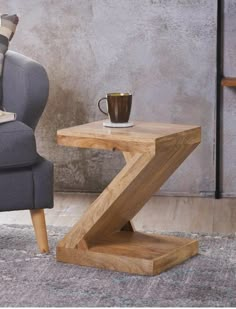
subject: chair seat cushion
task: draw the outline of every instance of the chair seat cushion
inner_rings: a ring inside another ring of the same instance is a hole
[[[36,162],[38,157],[36,149],[36,144],[33,130],[29,127],[23,123],[18,121],[11,122],[5,123],[0,124],[0,169],[12,168],[19,167],[23,167],[32,165]]]

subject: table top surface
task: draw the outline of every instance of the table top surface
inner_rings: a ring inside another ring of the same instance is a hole
[[[114,150],[131,151],[133,147],[133,151],[146,151],[151,148],[156,147],[157,143],[164,142],[177,144],[175,143],[189,144],[200,143],[201,133],[201,127],[194,125],[187,125],[177,124],[161,123],[134,121],[134,127],[124,128],[109,128],[103,126],[103,121],[98,121],[90,123],[63,129],[57,131],[57,138],[58,144],[75,147],[109,149]]]

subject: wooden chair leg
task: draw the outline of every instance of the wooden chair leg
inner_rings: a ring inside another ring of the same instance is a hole
[[[48,253],[49,251],[48,241],[47,234],[45,218],[44,211],[43,209],[32,209],[34,210],[30,210],[32,221],[34,228],[36,238],[39,249],[41,253]]]

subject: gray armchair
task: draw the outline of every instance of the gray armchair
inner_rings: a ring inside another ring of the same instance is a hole
[[[26,209],[30,210],[38,245],[41,252],[48,252],[48,244],[44,212],[44,208],[53,208],[53,164],[40,156],[37,152],[34,131],[46,104],[48,96],[49,84],[47,74],[42,66],[36,62],[24,56],[9,50],[6,54],[3,73],[3,107],[8,111],[17,113],[17,121],[8,123],[0,124],[0,211],[22,210]]]

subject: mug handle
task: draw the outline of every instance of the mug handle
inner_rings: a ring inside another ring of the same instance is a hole
[[[97,104],[100,111],[104,114],[108,116],[108,113],[103,111],[101,107],[100,106],[101,101],[104,100],[108,100],[106,99],[108,98],[105,97],[101,98],[98,102],[98,104]]]

